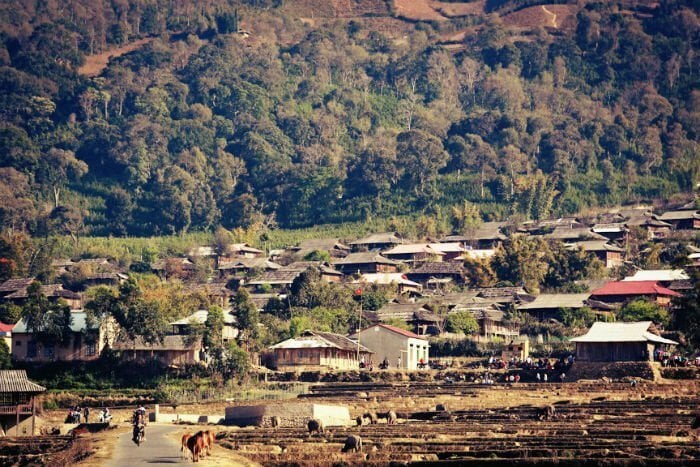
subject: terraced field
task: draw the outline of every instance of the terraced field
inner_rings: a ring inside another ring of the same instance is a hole
[[[689,425],[700,402],[696,383],[687,383],[683,388],[645,383],[633,389],[626,383],[585,382],[572,384],[495,386],[491,387],[463,384],[414,383],[321,385],[314,387],[307,399],[347,405],[353,418],[367,410],[397,410],[399,417],[398,425],[388,425],[382,419],[378,424],[328,429],[325,434],[309,436],[304,427],[280,428],[247,428],[228,432],[221,444],[254,461],[267,465],[330,465],[339,462],[381,465],[391,462],[427,464],[439,463],[505,465],[523,465],[565,460],[567,465],[598,465],[605,463],[632,465],[694,465],[700,457],[700,446]],[[348,434],[360,434],[364,444],[364,452],[343,454],[340,450]],[[539,421],[535,413],[544,404],[554,404],[555,416]],[[435,411],[436,402],[445,403],[448,411]]]

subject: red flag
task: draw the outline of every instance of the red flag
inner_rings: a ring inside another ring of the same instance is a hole
[[[362,293],[362,288],[357,288],[359,289],[356,289],[354,293],[356,295],[360,295],[361,297]]]

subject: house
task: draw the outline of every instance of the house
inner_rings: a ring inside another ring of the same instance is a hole
[[[72,260],[68,258],[66,259],[56,259],[51,262],[51,266],[54,271],[55,275],[61,275],[67,272],[71,269],[79,263],[77,263],[72,261]]]
[[[85,287],[89,287],[98,285],[113,286],[117,286],[128,280],[128,275],[122,273],[114,272],[98,272],[96,273],[88,274],[83,280]]]
[[[189,258],[183,257],[171,257],[158,260],[151,264],[151,270],[162,278],[166,279],[173,276],[183,278],[191,277],[196,272],[196,266]]]
[[[651,361],[656,347],[661,346],[677,345],[677,342],[659,336],[651,321],[642,322],[618,322],[614,323],[600,322],[595,322],[585,335],[571,339],[576,345],[576,356],[578,361]]]
[[[429,357],[429,342],[425,337],[397,327],[385,324],[375,324],[349,336],[349,338],[361,344],[373,352],[376,359],[374,363],[378,364],[386,359],[391,366],[397,365],[400,357],[401,369],[416,370],[420,361],[427,364]]]
[[[166,366],[177,366],[200,363],[205,360],[205,356],[202,341],[200,338],[189,339],[188,336],[178,335],[166,335],[161,342],[147,342],[142,337],[138,337],[134,340],[128,339],[121,339],[114,343],[113,349],[119,351],[123,360],[140,362],[157,361]]]
[[[308,239],[303,241],[297,246],[291,249],[297,256],[302,258],[315,251],[319,251],[328,252],[332,259],[342,258],[348,255],[352,249],[350,246],[346,245],[336,238],[327,238],[325,239]]]
[[[71,310],[78,310],[82,309],[82,296],[79,294],[63,288],[62,284],[51,284],[47,285],[42,285],[40,289],[42,294],[51,302],[55,302],[62,299],[68,305]],[[19,306],[22,306],[28,300],[28,291],[27,287],[25,287],[2,297],[2,300],[14,303]]]
[[[269,347],[269,349],[273,355],[273,365],[279,370],[287,370],[317,368],[340,370],[357,370],[361,360],[370,361],[373,353],[364,346],[341,335],[332,333],[306,330],[299,337],[291,338]]]
[[[265,258],[248,258],[243,257],[224,262],[219,262],[217,269],[219,271],[219,275],[222,279],[235,277],[242,278],[257,271],[269,271],[281,269],[282,266]]]
[[[581,241],[573,243],[567,245],[568,248],[573,249],[579,248],[585,252],[588,252],[593,254],[602,261],[606,268],[620,267],[623,263],[623,249],[615,245],[611,244],[606,240],[590,240],[586,241]]]
[[[25,290],[29,285],[35,281],[34,276],[29,278],[19,278],[9,279],[0,284],[0,297],[4,297],[20,290]]]
[[[350,254],[344,258],[334,261],[333,266],[340,271],[347,275],[358,273],[358,274],[367,273],[393,273],[398,271],[400,263],[386,258],[374,252],[359,252]]]
[[[219,306],[223,309],[227,309],[230,305],[230,302],[233,296],[235,296],[235,291],[228,288],[225,283],[221,282],[209,282],[211,283],[194,284],[187,286],[188,290],[192,293],[202,295],[207,299],[209,303]]]
[[[328,263],[307,261],[305,262],[296,262],[278,269],[264,272],[261,276],[252,281],[247,284],[260,291],[270,288],[280,291],[287,291],[295,279],[308,269],[315,268],[319,271],[322,280],[329,282],[340,282],[343,276],[342,272],[335,269]]]
[[[680,282],[688,281],[691,277],[682,269],[665,269],[663,270],[638,270],[631,276],[626,277],[622,280],[626,282],[645,281],[654,281],[665,287],[672,288],[673,291],[676,289],[670,286]]]
[[[552,232],[544,234],[544,238],[551,240],[557,240],[565,242],[574,242],[586,240],[598,240],[607,241],[606,237],[600,234],[593,232],[589,227],[562,227],[560,226],[555,228]]]
[[[672,229],[672,225],[666,222],[657,219],[651,216],[645,216],[641,217],[635,217],[631,218],[624,223],[627,228],[640,228],[647,231],[647,238],[650,240],[664,239],[669,237]]]
[[[684,210],[668,211],[657,217],[658,220],[671,224],[674,230],[693,230],[700,229],[700,215],[696,209],[692,209],[690,210]]]
[[[434,263],[428,262],[417,267],[406,273],[406,277],[411,280],[419,283],[429,289],[438,289],[450,285],[463,285],[465,281],[465,272],[462,263],[456,262],[438,262]]]
[[[416,313],[430,313],[430,310],[426,307],[425,303],[414,303],[416,302],[400,303],[392,302],[386,304],[379,309],[374,314],[379,321],[384,322],[396,320],[400,320],[407,323],[412,323],[415,317]],[[418,332],[418,334],[426,334],[424,333]]]
[[[375,233],[349,243],[349,244],[354,252],[363,251],[380,251],[394,247],[403,243],[403,239],[397,232],[389,232],[387,233]]]
[[[532,301],[519,304],[516,308],[519,311],[528,313],[541,321],[545,321],[553,318],[561,321],[561,309],[578,309],[588,307],[587,301],[591,293],[580,293],[578,294],[541,294]]]
[[[184,318],[170,323],[172,327],[172,334],[184,336],[189,335],[192,325],[204,325],[206,322],[209,314],[209,310],[199,310],[194,313]],[[236,319],[230,311],[223,311],[223,319],[224,323],[222,331],[222,342],[225,343],[232,341],[237,337],[239,332],[236,326]]]
[[[87,314],[82,311],[72,311],[70,328],[71,334],[66,344],[42,342],[33,330],[29,329],[25,318],[19,321],[12,330],[12,358],[17,361],[22,362],[80,361],[96,360],[106,346],[112,346],[116,340],[116,326],[111,319],[104,320],[97,328],[88,327]]]
[[[511,340],[519,336],[519,327],[505,323],[504,312],[494,305],[491,306],[475,311],[474,316],[479,326],[479,340],[490,341],[494,339],[500,339]]]
[[[666,307],[670,306],[672,298],[680,296],[677,292],[661,286],[655,281],[617,281],[607,283],[602,287],[592,291],[590,298],[594,300],[598,300],[610,304],[612,303],[621,305],[627,302],[640,298],[644,298]]]
[[[366,274],[362,274],[359,279],[352,281],[353,284],[359,284],[368,283],[382,285],[392,285],[397,287],[400,294],[409,293],[418,293],[422,290],[422,286],[418,283],[410,280],[404,275],[400,273],[368,273]]]
[[[623,240],[627,237],[629,230],[623,222],[618,222],[614,223],[601,223],[593,225],[591,230],[595,233],[603,236],[610,241],[614,241]]]
[[[487,300],[493,303],[503,304],[514,303],[518,303],[524,300],[528,300],[531,296],[527,293],[523,287],[490,287],[488,288],[482,288],[476,289],[477,295],[479,297]]]
[[[36,396],[46,391],[46,388],[32,382],[27,378],[26,370],[0,370],[0,437],[8,436],[35,435]],[[24,420],[26,420],[31,416],[31,433],[20,432],[20,426]],[[14,427],[14,433],[11,431]]]
[[[432,248],[427,244],[401,244],[383,252],[383,256],[394,261],[413,264],[425,262],[433,262],[442,261],[445,254]]]
[[[494,249],[508,238],[501,231],[507,226],[507,222],[484,222],[477,226],[473,231],[463,235],[451,235],[440,239],[440,242],[458,242],[477,249]]]
[[[252,247],[247,243],[234,243],[227,248],[227,256],[232,257],[257,258],[263,257],[265,253],[262,250]]]
[[[439,252],[443,253],[442,261],[460,261],[467,250],[461,243],[457,242],[446,242],[444,243],[429,243],[428,246],[432,249]]]

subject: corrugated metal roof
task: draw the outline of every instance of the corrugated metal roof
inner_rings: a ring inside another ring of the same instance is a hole
[[[331,333],[305,330],[300,337],[291,338],[269,347],[271,349],[291,349],[314,348],[334,348],[342,350],[356,351],[358,347],[357,343],[342,335]],[[365,347],[360,345],[360,352],[374,353]]]
[[[370,264],[375,264],[373,263],[381,264],[398,265],[398,263],[373,252],[360,252],[356,253],[352,253],[341,259],[333,262],[334,265]]]
[[[430,245],[424,243],[422,244],[406,244],[398,245],[394,247],[389,250],[383,252],[384,255],[394,255],[411,254],[415,254],[424,253],[434,255],[444,255],[445,253],[436,250],[430,247]]]
[[[401,273],[365,273],[357,280],[352,283],[369,283],[387,285],[395,283],[395,284],[411,286],[420,288],[421,285],[408,279]]]
[[[627,277],[623,279],[624,282],[639,281],[644,281],[667,282],[685,280],[689,279],[689,275],[682,269],[669,269],[665,270],[644,270],[636,271],[634,275]]]
[[[28,380],[25,370],[0,370],[0,393],[38,393],[46,391],[46,388]]]
[[[655,281],[617,281],[615,282],[609,282],[602,287],[593,291],[590,296],[621,295],[654,295],[681,296],[677,292],[661,286]]]
[[[71,311],[71,323],[70,327],[72,332],[83,332],[86,328],[86,312],[82,311]],[[33,333],[27,329],[27,324],[25,319],[23,318],[16,324],[12,331],[14,333]]]
[[[383,328],[387,330],[403,336],[409,338],[417,339],[422,340],[429,340],[424,336],[418,335],[410,331],[394,326],[380,323],[366,328],[361,330],[360,334],[367,332],[374,328]],[[350,338],[356,340],[357,338],[357,333],[353,333],[355,334],[350,335]]]
[[[600,343],[611,342],[652,342],[664,344],[672,344],[677,345],[677,342],[661,337],[648,331],[652,324],[651,320],[641,322],[623,322],[617,323],[595,322],[585,335],[571,339],[572,342],[596,342]]]

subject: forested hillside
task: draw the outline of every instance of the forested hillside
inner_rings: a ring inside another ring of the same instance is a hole
[[[485,2],[486,11],[429,22],[396,19],[394,2],[378,0],[320,2],[283,0],[198,1],[190,0],[69,0],[58,2],[4,1],[0,7],[0,211],[2,225],[34,234],[153,235],[262,223],[293,227],[417,213],[434,216],[467,200],[477,204],[484,219],[502,219],[515,213],[532,219],[574,213],[596,206],[672,197],[675,193],[691,191],[699,179],[700,91],[698,87],[700,26],[697,1],[669,0],[656,5],[645,2],[587,1],[570,4],[571,28],[528,26],[525,14],[516,26],[505,26],[498,12],[509,13],[544,2]],[[77,72],[88,56],[115,54],[99,77]],[[143,45],[120,56],[119,48],[144,39]]]

